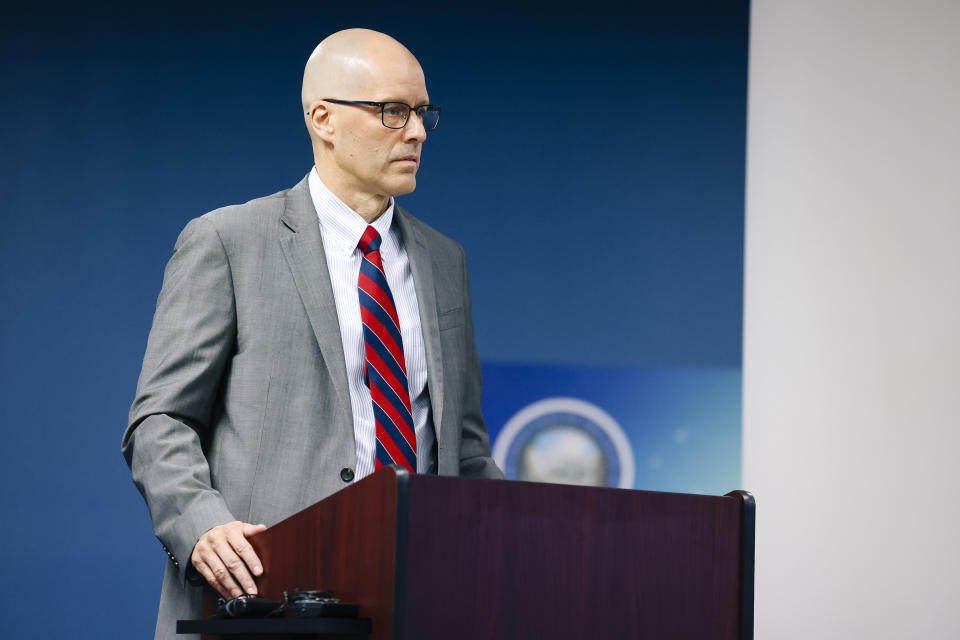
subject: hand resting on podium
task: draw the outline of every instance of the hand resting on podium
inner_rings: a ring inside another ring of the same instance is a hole
[[[210,529],[201,536],[195,546],[191,558],[192,565],[206,580],[215,589],[225,598],[237,597],[244,593],[257,595],[257,587],[253,576],[260,576],[263,572],[261,561],[246,538],[268,528],[262,524],[255,525],[238,521],[233,521]]]

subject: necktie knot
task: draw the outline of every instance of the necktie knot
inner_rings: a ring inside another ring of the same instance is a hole
[[[362,251],[364,255],[379,251],[381,242],[381,236],[373,226],[368,225],[358,244],[359,249]]]

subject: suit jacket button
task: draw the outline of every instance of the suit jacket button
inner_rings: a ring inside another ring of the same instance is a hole
[[[341,479],[345,482],[351,482],[354,478],[355,475],[353,469],[349,468],[343,468],[340,473]]]

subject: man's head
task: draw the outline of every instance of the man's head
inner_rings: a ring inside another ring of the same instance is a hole
[[[352,207],[373,200],[383,203],[390,196],[406,194],[414,191],[422,144],[426,137],[421,119],[412,112],[401,130],[383,126],[380,107],[330,103],[324,99],[384,102],[402,102],[412,106],[429,103],[423,72],[416,58],[401,44],[386,34],[364,29],[349,29],[332,34],[320,43],[307,61],[303,76],[302,101],[306,124],[312,141],[316,166],[325,184]]]

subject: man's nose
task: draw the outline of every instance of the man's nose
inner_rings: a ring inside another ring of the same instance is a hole
[[[414,141],[423,142],[426,137],[426,131],[423,125],[422,118],[417,115],[415,111],[411,110],[404,127],[405,139],[409,141]]]

